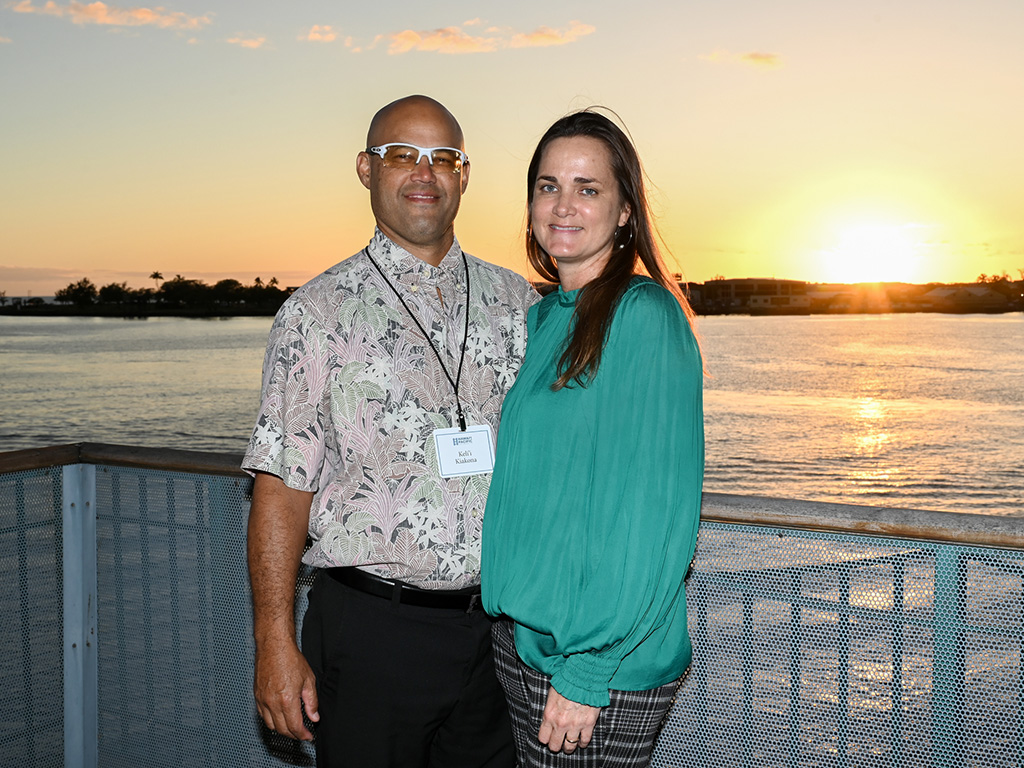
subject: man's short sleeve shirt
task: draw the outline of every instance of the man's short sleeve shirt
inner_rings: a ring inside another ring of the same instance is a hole
[[[290,488],[314,492],[309,531],[314,543],[302,560],[317,567],[362,566],[382,576],[429,588],[459,588],[479,582],[480,531],[491,474],[444,479],[440,477],[432,433],[457,424],[455,393],[430,345],[388,283],[392,284],[429,335],[452,379],[456,378],[465,329],[466,272],[457,240],[437,268],[409,254],[378,231],[367,248],[313,279],[285,301],[272,326],[264,365],[261,409],[242,467],[279,476]],[[470,288],[469,327],[459,393],[468,423],[490,424],[496,436],[502,402],[524,358],[526,339],[526,312],[539,297],[521,276],[466,254]]]

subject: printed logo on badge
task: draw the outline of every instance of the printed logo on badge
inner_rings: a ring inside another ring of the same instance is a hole
[[[468,426],[465,432],[457,427],[434,430],[433,432],[441,477],[447,478],[481,474],[492,472],[494,467],[494,455],[492,431],[489,424]]]

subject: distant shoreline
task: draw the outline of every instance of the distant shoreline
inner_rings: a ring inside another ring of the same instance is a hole
[[[179,308],[163,307],[129,308],[110,306],[79,307],[56,305],[0,307],[0,316],[29,317],[93,317],[131,319],[143,319],[165,317],[193,318],[200,319],[242,317],[272,317],[276,315],[277,308],[195,307]],[[904,308],[822,309],[807,310],[779,309],[714,309],[704,308],[694,305],[694,311],[700,317],[724,316],[777,317],[905,314],[988,315],[1022,313],[1024,309],[1017,307],[995,308],[957,308],[935,309]]]
[[[130,307],[115,305],[96,305],[87,307],[67,306],[55,304],[29,306],[0,306],[0,316],[39,317],[106,317],[128,319],[142,319],[154,317],[214,318],[219,317],[273,317],[277,311],[278,307],[221,307],[217,306],[203,307],[163,307],[159,306],[141,307]]]
[[[976,283],[930,284],[886,283],[828,284],[773,278],[718,278],[702,283],[678,283],[698,316],[736,315],[755,316],[859,315],[927,313],[944,314],[1004,314],[1024,311],[1024,279],[1012,282],[1006,275],[991,279],[983,275]],[[43,317],[49,316],[137,318],[160,317],[212,318],[217,317],[272,317],[295,288],[277,288],[275,280],[246,287],[235,281],[223,281],[212,287],[179,276],[163,283],[159,289],[130,289],[118,284],[98,289],[86,278],[57,293],[56,297],[8,298],[0,295],[0,316]],[[555,283],[535,282],[534,287],[543,296],[557,289]]]

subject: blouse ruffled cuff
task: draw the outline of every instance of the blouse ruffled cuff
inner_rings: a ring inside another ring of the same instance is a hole
[[[591,654],[575,654],[568,657],[560,669],[552,676],[551,685],[559,694],[572,701],[589,706],[604,707],[610,703],[609,683],[620,663],[620,659],[607,659]]]

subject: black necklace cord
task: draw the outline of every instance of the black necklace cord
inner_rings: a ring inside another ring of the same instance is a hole
[[[468,339],[470,304],[470,280],[467,260],[464,251],[461,256],[465,272],[466,286],[466,296],[464,336],[461,347],[461,352],[456,377],[452,378],[446,366],[440,353],[429,336],[427,331],[413,312],[403,297],[370,253],[368,247],[363,251],[370,261],[398,299],[421,332],[437,358],[443,372],[453,388],[456,400],[456,410],[460,431],[466,431],[467,425],[460,399],[459,389]]]

